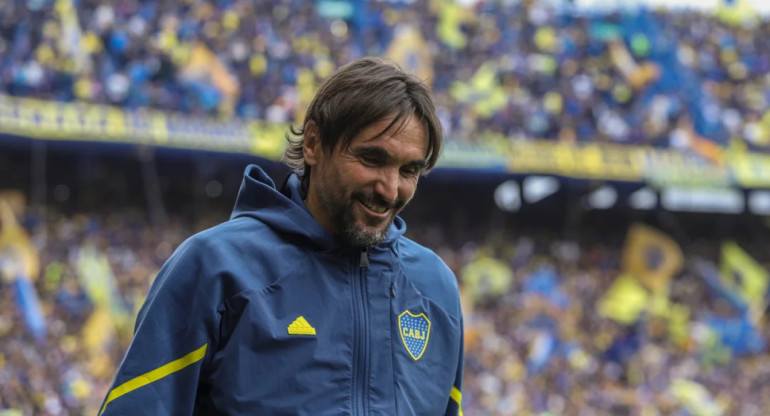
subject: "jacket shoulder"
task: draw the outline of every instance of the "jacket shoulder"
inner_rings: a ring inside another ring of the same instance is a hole
[[[237,217],[223,222],[208,229],[199,232],[191,237],[199,240],[199,243],[206,246],[210,249],[215,249],[222,244],[228,245],[235,244],[243,244],[248,241],[258,243],[271,238],[271,236],[278,238],[278,234],[273,229],[263,222],[257,219],[250,217]]]
[[[228,292],[245,288],[256,288],[270,285],[284,273],[288,273],[302,263],[295,260],[303,258],[299,252],[301,248],[287,242],[284,236],[262,222],[252,218],[244,217],[229,220],[191,236],[180,246],[175,255],[199,264],[199,269],[212,284],[225,284],[231,281]],[[222,277],[228,281],[221,281]]]
[[[419,290],[422,295],[432,300],[447,311],[459,317],[461,315],[459,294],[457,282],[455,275],[442,259],[433,251],[407,238],[403,237],[398,239],[397,246],[397,251],[405,273],[414,286]]]
[[[285,234],[278,231],[258,219],[247,217],[238,217],[224,222],[194,235],[191,239],[196,239],[198,244],[213,258],[232,257],[235,253],[242,257],[246,254],[252,254],[267,251],[284,250],[298,247],[294,244],[288,244]]]

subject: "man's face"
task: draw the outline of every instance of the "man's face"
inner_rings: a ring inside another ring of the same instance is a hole
[[[411,199],[415,192],[419,176],[425,164],[428,144],[427,127],[413,114],[399,130],[399,123],[378,138],[373,138],[390,124],[391,118],[387,118],[369,125],[353,138],[348,149],[337,148],[331,153],[323,151],[319,140],[306,136],[305,160],[311,167],[310,185],[306,202],[308,208],[316,220],[333,234],[341,236],[354,246],[365,247],[377,245],[385,239],[389,227],[395,217]]]

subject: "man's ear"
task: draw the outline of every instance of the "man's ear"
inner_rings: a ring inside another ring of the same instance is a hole
[[[322,148],[319,129],[315,122],[311,120],[307,122],[304,129],[303,154],[305,163],[310,166],[314,166],[317,164],[323,150]]]

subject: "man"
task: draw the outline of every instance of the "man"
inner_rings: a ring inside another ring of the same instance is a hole
[[[100,413],[106,415],[403,415],[461,415],[461,386],[463,355],[462,318],[455,277],[438,256],[404,237],[405,223],[396,215],[413,196],[420,175],[434,167],[442,144],[441,130],[426,85],[393,64],[367,57],[345,65],[323,83],[309,108],[303,126],[290,137],[285,159],[298,169],[278,190],[268,176],[257,166],[247,168],[231,220],[185,240],[160,271],[139,314],[134,337]]]

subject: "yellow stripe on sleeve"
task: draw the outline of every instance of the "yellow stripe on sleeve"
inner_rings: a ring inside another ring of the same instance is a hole
[[[450,393],[450,397],[457,403],[458,407],[458,416],[463,416],[462,403],[461,405],[462,394],[460,390],[455,387],[452,387],[452,389]]]
[[[203,346],[188,354],[176,360],[170,362],[149,372],[138,376],[124,383],[110,391],[99,415],[103,413],[107,405],[112,401],[134,390],[158,380],[167,376],[201,360],[205,355],[207,348],[207,344],[204,344]]]

